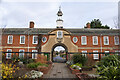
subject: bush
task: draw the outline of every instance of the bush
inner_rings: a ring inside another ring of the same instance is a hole
[[[100,76],[100,78],[104,78],[108,80],[119,80],[120,76],[120,62],[118,58],[118,56],[114,55],[110,55],[105,57],[101,60],[101,61],[97,63],[97,70]]]
[[[7,64],[2,63],[1,67],[2,65],[2,74],[1,75],[3,79],[4,80],[4,79],[7,80],[5,79],[10,80],[8,79],[13,78],[13,72],[14,74],[16,70],[19,70],[19,67],[16,67],[16,65],[14,65],[6,63]]]
[[[88,59],[84,56],[80,54],[74,54],[72,58],[74,64],[78,63],[84,65],[87,60]]]
[[[43,66],[48,67],[48,65],[47,64],[43,64],[39,62],[35,63],[31,63],[27,64],[27,67],[30,68],[37,68],[39,66]]]
[[[33,59],[22,58],[19,60],[23,62],[23,64],[27,64],[35,62],[35,60]]]
[[[11,59],[13,63],[19,61],[20,60],[18,56],[14,54],[12,58]]]

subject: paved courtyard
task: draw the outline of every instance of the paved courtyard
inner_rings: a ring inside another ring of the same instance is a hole
[[[47,73],[49,74],[46,74],[42,77],[45,78],[77,78],[75,74],[72,74],[68,68],[67,67],[65,63],[54,63],[54,67]]]

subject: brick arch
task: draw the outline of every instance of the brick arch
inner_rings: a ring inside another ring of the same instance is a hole
[[[68,59],[68,49],[66,45],[62,43],[58,43],[54,44],[51,51],[52,55],[51,54],[52,58],[51,58],[53,62],[53,54],[54,50],[57,46],[61,46],[65,49],[66,55],[66,62]]]

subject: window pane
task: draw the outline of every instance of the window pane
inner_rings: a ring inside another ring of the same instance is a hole
[[[82,51],[82,56],[83,54],[86,58],[87,54],[84,54],[88,52],[86,51]]]
[[[7,53],[6,57],[7,59],[11,59],[11,53]],[[7,50],[7,52],[12,52],[12,50]]]
[[[37,59],[37,53],[32,53],[32,59]],[[37,52],[37,50],[32,50],[32,52]]]
[[[8,44],[12,44],[13,40],[13,36],[8,36]]]
[[[73,41],[75,44],[78,40],[77,37],[73,37]]]
[[[20,38],[22,44],[26,43],[25,42],[25,36],[20,36],[21,40]]]
[[[119,38],[120,37],[116,36],[115,35],[114,40],[115,45],[119,45]]]
[[[46,37],[43,37],[42,40],[44,43],[48,40],[47,39]]]
[[[93,45],[97,45],[98,43],[98,37],[97,36],[93,36]]]
[[[81,37],[82,39],[81,43],[82,41],[82,45],[86,45],[87,44],[86,40],[86,36],[83,36]]]
[[[99,54],[93,54],[93,59],[99,59]],[[93,53],[97,53],[99,51],[93,51]]]
[[[33,43],[36,44],[38,43],[38,37],[37,36],[33,36]]]
[[[62,31],[58,31],[57,34],[57,38],[62,38]]]
[[[104,45],[109,45],[109,40],[108,36],[104,36]]]
[[[24,50],[22,50],[18,51],[22,53],[19,53],[19,58],[24,58]]]

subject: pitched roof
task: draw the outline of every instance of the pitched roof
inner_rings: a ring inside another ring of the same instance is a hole
[[[120,35],[120,29],[90,29],[82,28],[84,29],[76,28],[63,28],[65,29],[70,32],[71,32],[71,35],[101,35],[99,34],[106,35]],[[29,34],[49,34],[47,33],[57,28],[4,28],[6,29],[2,29],[3,34],[19,34],[17,35],[24,34],[28,34],[29,31]]]

